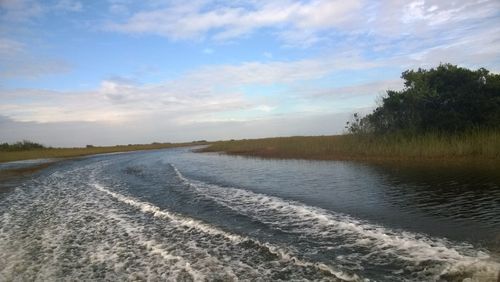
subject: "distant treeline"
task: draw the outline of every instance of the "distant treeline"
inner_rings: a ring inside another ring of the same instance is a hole
[[[29,150],[42,149],[46,148],[45,146],[41,145],[41,144],[26,140],[25,140],[10,144],[8,143],[0,143],[0,151],[24,151]]]
[[[371,113],[364,117],[354,114],[353,120],[347,123],[348,133],[371,133],[378,134],[395,133],[409,135],[429,133],[458,133],[480,129],[500,129],[500,75],[491,73],[483,67],[475,71],[449,64],[441,64],[437,68],[412,70],[407,70],[401,74],[404,81],[404,88],[400,91],[388,90],[380,105]]]
[[[131,144],[125,145],[103,146],[95,146],[91,144],[85,146],[85,148],[90,150],[95,149],[108,149],[112,147],[118,148],[129,147],[127,150],[131,148],[141,148],[145,147],[150,148],[160,148],[176,146],[183,145],[181,146],[194,145],[204,145],[208,143],[206,140],[196,140],[189,143],[180,143],[158,142],[154,142],[150,144]],[[27,140],[25,140],[12,143],[0,143],[0,151],[9,152],[24,151],[28,151],[40,149],[55,149],[52,147],[47,147],[41,144]],[[74,148],[65,148],[68,149],[84,149],[76,147]],[[62,147],[58,149],[63,149]]]

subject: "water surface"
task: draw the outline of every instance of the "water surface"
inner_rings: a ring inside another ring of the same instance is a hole
[[[280,160],[267,160],[210,154],[194,153],[188,148],[97,156],[58,163],[26,180],[7,192],[0,194],[0,280],[55,280],[59,279],[128,280],[176,280],[183,281],[224,280],[307,280],[434,281],[441,280],[460,281],[468,277],[480,281],[496,281],[500,267],[498,253],[500,226],[500,181],[496,175],[486,170],[385,167],[348,162]]]

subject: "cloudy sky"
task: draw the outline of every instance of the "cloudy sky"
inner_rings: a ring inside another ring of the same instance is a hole
[[[171,141],[212,140],[294,135],[312,135],[341,133],[346,120],[353,112],[369,112],[386,89],[401,89],[400,73],[406,69],[433,66],[447,62],[471,68],[484,67],[494,72],[500,72],[500,0],[423,1],[303,0],[202,0],[198,1],[66,0],[0,0],[0,143],[27,139],[54,146],[103,145]]]

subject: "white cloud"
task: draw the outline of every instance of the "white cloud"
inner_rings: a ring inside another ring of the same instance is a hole
[[[63,60],[44,57],[37,57],[21,52],[12,53],[13,51],[11,47],[9,54],[2,54],[0,49],[0,78],[6,79],[9,78],[15,78],[32,79],[50,75],[68,73],[71,69],[71,65],[67,62]]]
[[[245,35],[262,28],[275,28],[290,35],[292,31],[299,33],[306,31],[313,33],[327,29],[339,27],[346,23],[354,20],[354,13],[360,9],[360,1],[316,0],[303,3],[295,1],[251,1],[238,5],[217,5],[211,1],[203,3],[199,1],[178,3],[159,9],[138,12],[134,14],[123,23],[109,24],[108,29],[116,31],[131,33],[147,33],[161,35],[175,40],[180,39],[192,39],[209,38],[217,40],[226,40]]]
[[[254,108],[256,109],[256,110],[268,113],[276,109],[276,107],[267,105],[260,105]]]
[[[293,90],[295,94],[296,93],[313,98],[329,98],[334,97],[344,99],[346,99],[363,96],[373,97],[376,95],[384,95],[386,90],[400,90],[403,86],[403,81],[400,79],[394,79],[392,80],[386,80],[374,81],[347,86],[339,87],[332,87],[324,88],[307,86],[303,87],[298,87]]]
[[[219,41],[231,40],[242,36],[246,36],[258,30],[267,29],[276,34],[288,45],[310,46],[323,41],[332,39],[331,33],[344,36],[356,37],[362,34],[374,34],[385,37],[396,38],[410,34],[415,37],[425,34],[456,28],[461,28],[461,24],[468,24],[472,21],[479,21],[495,16],[500,7],[500,2],[493,0],[469,1],[458,2],[454,1],[418,0],[413,2],[389,0],[378,2],[363,0],[346,1],[330,0],[314,0],[304,1],[280,0],[276,1],[200,1],[178,2],[136,12],[121,22],[111,23],[106,27],[110,30],[127,33],[154,34],[167,37],[173,40],[201,40],[206,39]]]
[[[446,51],[452,49],[456,57],[449,57],[452,63],[458,63],[470,66],[477,62],[486,61],[497,54],[497,46],[489,41],[497,29],[493,29],[486,33],[466,38],[454,45],[448,45],[435,49],[428,49],[412,56],[399,55],[381,60],[366,60],[357,55],[355,51],[340,53],[334,55],[294,61],[248,62],[232,65],[220,65],[200,67],[185,73],[178,78],[160,83],[140,85],[128,79],[118,78],[103,80],[99,88],[89,92],[72,92],[62,93],[31,90],[1,91],[0,94],[5,98],[0,107],[0,111],[5,115],[17,121],[58,122],[72,121],[113,122],[125,122],[149,116],[160,116],[164,119],[176,124],[189,124],[209,120],[230,120],[231,113],[238,112],[243,119],[253,119],[259,117],[265,117],[279,107],[281,102],[254,97],[252,92],[241,90],[246,86],[287,85],[289,92],[279,97],[289,103],[304,104],[296,109],[313,108],[322,103],[317,99],[340,100],[363,96],[365,103],[371,104],[376,96],[391,88],[398,88],[401,84],[400,80],[379,81],[342,87],[331,84],[313,88],[314,81],[346,71],[366,71],[372,68],[401,66],[401,70],[420,66],[446,56]],[[465,48],[473,42],[483,43],[491,47],[477,49],[483,53],[475,53]],[[18,95],[25,95],[30,104],[19,104],[15,102]],[[291,114],[296,110],[292,109],[287,110]]]
[[[17,121],[57,122],[76,121],[122,122],[135,119],[140,116],[157,115],[167,116],[171,122],[188,123],[217,118],[221,113],[235,111],[268,113],[275,109],[275,105],[268,105],[246,93],[242,92],[241,87],[247,85],[255,85],[259,86],[280,83],[296,82],[318,79],[334,72],[349,69],[362,69],[377,66],[373,63],[365,62],[354,56],[343,55],[338,57],[311,59],[288,62],[250,62],[237,65],[228,65],[204,67],[186,73],[179,78],[155,84],[138,85],[132,81],[121,78],[104,80],[97,90],[86,92],[53,92],[30,90],[2,90],[0,94],[5,98],[0,107],[0,112]],[[23,95],[30,104],[18,104],[15,98]],[[259,113],[249,114],[250,119]]]
[[[7,38],[0,38],[0,55],[1,57],[6,56],[12,56],[19,53],[23,51],[25,47],[25,45],[15,40],[14,40]]]
[[[361,26],[362,30],[368,31],[376,34],[380,36],[391,37],[397,37],[410,35],[417,38],[421,36],[431,34],[436,37],[434,33],[440,31],[445,32],[451,30],[462,29],[463,32],[468,32],[468,28],[473,24],[482,23],[486,27],[499,22],[498,21],[497,11],[500,10],[500,2],[495,0],[457,1],[426,0],[406,1],[386,0],[373,5],[365,5],[365,13],[370,16],[367,25]]]
[[[274,36],[289,46],[309,47],[315,45],[321,47],[313,50],[317,57],[300,58],[301,53],[292,60],[273,61],[273,55],[257,50],[264,61],[246,61],[234,64],[199,66],[172,79],[157,83],[142,84],[123,78],[111,78],[104,80],[92,91],[80,92],[74,91],[60,92],[34,89],[0,90],[0,112],[14,123],[35,127],[35,122],[45,123],[39,127],[56,129],[51,124],[77,124],[93,132],[106,132],[112,128],[109,124],[124,129],[118,133],[125,137],[131,131],[152,135],[159,129],[198,139],[197,132],[205,132],[205,136],[255,137],[259,134],[278,134],[270,124],[287,124],[289,128],[280,132],[284,134],[300,134],[307,132],[305,124],[313,128],[313,123],[305,122],[303,130],[294,132],[293,128],[300,118],[307,119],[310,113],[350,111],[357,107],[373,106],[374,97],[391,88],[399,88],[401,80],[382,80],[340,87],[325,79],[344,71],[358,71],[362,75],[374,68],[382,67],[403,70],[410,68],[435,66],[443,61],[474,68],[483,66],[498,71],[500,43],[500,2],[493,0],[471,1],[404,1],[388,0],[377,2],[360,1],[314,0],[294,1],[290,0],[212,1],[170,1],[165,4],[154,1],[147,1],[143,10],[135,10],[137,4],[124,0],[111,0],[108,5],[113,18],[123,17],[123,21],[110,24],[108,29],[125,33],[159,34],[172,40],[193,40],[232,41],[261,31]],[[37,78],[43,75],[68,72],[70,65],[63,61],[29,54],[30,44],[6,33],[10,38],[0,38],[0,78]],[[77,11],[82,9],[80,2],[64,0],[50,4],[29,0],[0,0],[2,21],[14,19],[34,19],[45,13],[64,10]],[[256,94],[257,89],[276,86],[282,87],[278,97],[264,97],[266,92]],[[205,54],[212,54],[217,42],[203,42],[194,49]],[[277,116],[285,113],[297,118],[277,122]],[[264,46],[282,58],[288,53]],[[150,72],[162,72],[146,66],[139,75]],[[241,133],[244,126],[254,131]],[[224,131],[224,126],[230,126],[232,130]],[[323,132],[316,128],[311,134]],[[203,126],[214,130],[210,133]]]
[[[38,1],[34,0],[2,0],[0,3],[0,14],[5,22],[6,21],[22,22],[40,16],[44,13],[44,7]]]
[[[209,85],[224,85],[237,86],[245,84],[267,84],[291,82],[321,78],[327,74],[337,71],[346,70],[366,69],[378,66],[379,62],[366,61],[355,54],[349,53],[340,53],[333,56],[328,56],[312,59],[306,59],[288,62],[284,61],[274,61],[266,63],[260,62],[248,62],[237,65],[224,65],[220,66],[204,67],[192,72],[187,75],[188,79],[199,82],[200,81]]]
[[[48,1],[30,0],[0,0],[0,15],[2,21],[13,22],[26,22],[40,17],[50,12],[65,11],[78,12],[83,10],[83,6],[81,2],[76,0],[60,0],[54,3],[49,3]]]
[[[39,54],[37,55],[31,54],[29,48],[31,47],[29,44],[9,38],[0,38],[0,79],[18,78],[29,79],[37,78],[48,75],[67,73],[71,70],[70,64],[64,60],[45,56]]]
[[[60,0],[55,4],[53,8],[57,10],[62,10],[74,12],[79,12],[83,10],[83,6],[81,2],[74,0]]]
[[[119,4],[111,4],[109,8],[109,11],[114,14],[128,14],[129,12],[129,8],[128,10],[127,6]]]
[[[83,146],[90,144],[108,145],[159,142],[181,142],[204,139],[213,140],[272,137],[277,136],[316,135],[321,134],[328,135],[342,132],[345,122],[349,118],[349,114],[331,114],[327,115],[292,116],[242,121],[208,121],[179,126],[166,120],[158,121],[156,117],[148,119],[139,119],[123,124],[110,124],[91,122],[65,122],[51,123],[21,122],[0,116],[0,138],[0,142],[13,142],[25,139],[51,146]]]

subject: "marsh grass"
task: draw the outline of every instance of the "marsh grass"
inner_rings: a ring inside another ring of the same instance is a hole
[[[50,148],[36,149],[17,151],[0,151],[0,162],[14,161],[31,159],[50,158],[63,158],[76,157],[88,155],[107,153],[124,152],[142,150],[147,150],[168,148],[193,145],[198,145],[201,143],[152,143],[154,144],[136,145],[129,145],[107,146],[98,147],[91,146],[83,148]]]
[[[275,158],[313,159],[320,160],[410,160],[500,160],[500,130],[472,130],[465,133],[452,134],[429,133],[415,136],[399,134],[373,135],[348,135],[324,136],[287,137],[215,142],[201,151],[205,152],[224,152],[228,154]]]

